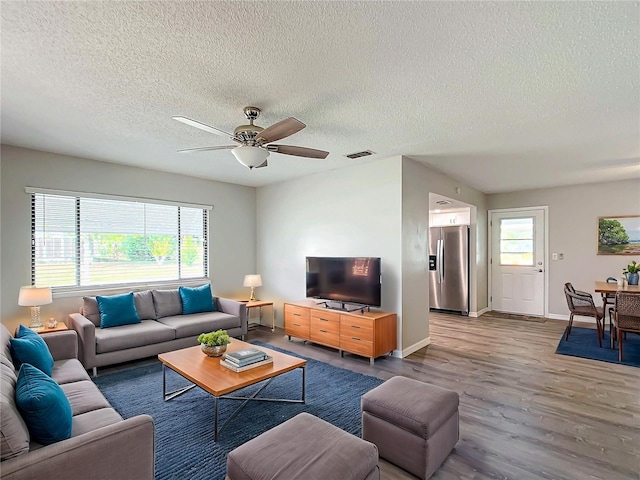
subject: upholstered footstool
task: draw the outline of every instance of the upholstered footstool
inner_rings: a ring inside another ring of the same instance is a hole
[[[362,438],[377,445],[381,457],[422,479],[428,479],[440,466],[452,450],[459,438],[459,394],[453,391],[397,375],[363,395],[361,402],[362,408]]]
[[[227,477],[231,480],[284,480],[301,479],[344,480],[379,480],[378,453],[376,446],[327,422],[307,413],[301,413],[296,416],[247,442],[230,452],[227,457]]]

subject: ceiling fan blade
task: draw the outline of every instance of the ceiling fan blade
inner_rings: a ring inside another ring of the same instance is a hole
[[[257,139],[263,144],[265,144],[282,139],[296,133],[306,127],[306,125],[293,117],[290,117],[286,119],[276,123],[265,129],[261,132],[257,134]]]
[[[226,136],[233,138],[234,135],[203,123],[183,116],[172,116],[173,119],[183,123],[197,128],[205,131],[219,135]]]
[[[265,160],[263,163],[253,168],[260,168],[267,167],[268,165],[268,160]]]
[[[325,159],[329,154],[329,152],[305,147],[292,146],[288,145],[269,145],[269,150],[274,152],[288,155],[292,155],[310,158]]]
[[[231,149],[236,148],[236,145],[227,145],[223,146],[217,146],[201,147],[185,149],[178,150],[178,152],[183,153],[188,153],[204,151],[209,151],[227,149]]]

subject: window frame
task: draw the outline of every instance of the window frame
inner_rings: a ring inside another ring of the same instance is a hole
[[[198,285],[209,281],[210,263],[210,214],[214,206],[148,198],[94,193],[58,190],[33,187],[26,187],[25,192],[30,195],[30,269],[31,285],[36,285],[36,214],[35,203],[36,195],[50,195],[70,197],[75,198],[75,221],[76,227],[74,232],[75,248],[74,262],[78,268],[80,259],[79,249],[80,245],[80,205],[82,199],[99,199],[116,202],[133,202],[154,205],[163,205],[181,208],[187,208],[202,209],[203,213],[203,276],[183,278],[156,280],[145,280],[136,282],[128,281],[120,283],[114,283],[90,285],[51,286],[54,297],[69,297],[99,292],[118,291],[124,289],[140,290],[161,287],[172,288],[182,285]],[[182,274],[182,266],[178,263],[178,275]],[[178,225],[178,234],[181,230]]]

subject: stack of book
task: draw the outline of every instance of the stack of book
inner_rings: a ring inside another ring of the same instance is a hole
[[[251,348],[233,352],[227,352],[224,359],[220,361],[220,365],[236,372],[240,372],[260,366],[269,364],[273,362],[273,358],[269,356],[264,352],[255,348]]]

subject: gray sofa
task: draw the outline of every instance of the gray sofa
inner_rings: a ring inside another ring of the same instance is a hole
[[[4,325],[0,325],[1,410],[1,454],[0,472],[3,480],[30,480],[37,479],[60,480],[86,479],[99,480],[126,478],[141,480],[152,480],[154,476],[154,420],[146,414],[124,420],[110,405],[92,381],[83,366],[76,358],[77,346],[77,334],[73,331],[48,333],[42,336],[54,359],[52,377],[60,386],[70,403],[72,412],[72,429],[70,438],[48,445],[41,445],[30,439],[29,431],[16,405],[15,394],[17,376],[10,351],[10,333]]]
[[[68,315],[68,327],[77,332],[79,341],[79,358],[86,369],[92,369],[95,377],[98,367],[154,356],[165,352],[197,345],[198,334],[225,328],[231,337],[244,337],[248,330],[248,320],[245,303],[219,297],[213,297],[216,311],[183,315],[182,300],[178,289],[171,290],[147,290],[134,293],[135,308],[141,320],[140,323],[100,329],[100,315],[96,297],[84,297],[80,312]]]

